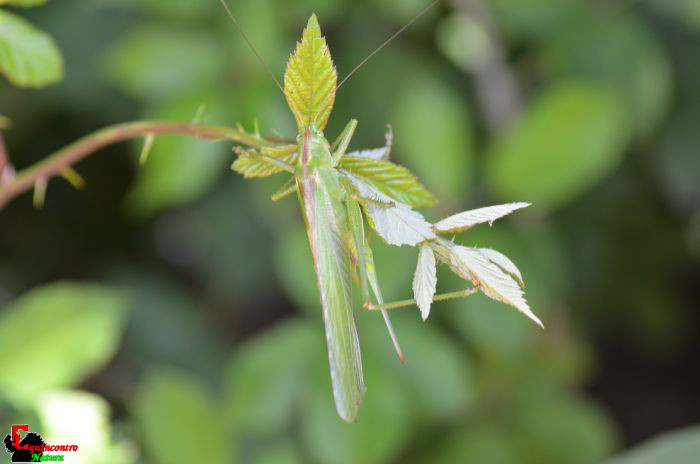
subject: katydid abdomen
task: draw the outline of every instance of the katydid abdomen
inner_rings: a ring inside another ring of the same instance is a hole
[[[335,169],[322,166],[307,166],[306,175],[297,176],[299,198],[305,221],[319,289],[327,344],[333,393],[338,414],[347,422],[355,419],[366,388],[363,379],[359,341],[353,315],[351,269],[350,251],[344,234],[348,234],[347,213],[342,199],[343,189]]]

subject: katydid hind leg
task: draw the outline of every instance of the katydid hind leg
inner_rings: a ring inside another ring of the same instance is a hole
[[[346,199],[346,203],[348,211],[348,218],[353,238],[354,247],[357,254],[357,261],[356,265],[359,271],[360,276],[363,299],[366,303],[371,303],[371,298],[369,292],[370,286],[378,304],[383,304],[383,298],[378,283],[375,272],[372,252],[366,239],[361,208],[359,202],[348,192]],[[405,358],[403,355],[401,348],[387,312],[382,310],[382,315],[388,330],[393,345],[401,362],[405,364]]]
[[[366,256],[367,277],[378,304],[383,304],[383,299],[376,274],[372,251],[368,244],[365,246]],[[387,311],[381,311],[383,317],[393,345],[401,363],[405,365],[405,359],[399,342]]]

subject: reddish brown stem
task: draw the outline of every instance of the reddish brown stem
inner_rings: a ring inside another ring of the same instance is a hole
[[[41,161],[19,172],[11,179],[4,182],[0,179],[0,210],[4,207],[10,200],[33,187],[37,181],[43,179],[47,180],[59,174],[66,168],[74,164],[105,146],[124,140],[152,135],[164,134],[168,133],[188,135],[202,139],[213,140],[226,140],[256,147],[274,146],[273,141],[232,128],[203,124],[168,122],[139,121],[114,125],[99,130],[80,139],[58,151]],[[9,162],[0,137],[0,173]]]
[[[9,163],[9,161],[6,150],[2,133],[0,130],[0,179],[5,168]]]

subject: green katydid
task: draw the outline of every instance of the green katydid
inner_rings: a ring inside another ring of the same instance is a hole
[[[469,229],[478,223],[491,222],[529,204],[525,203],[504,204],[460,213],[433,224],[412,208],[434,204],[435,198],[406,168],[388,161],[392,134],[387,134],[387,145],[380,149],[346,152],[358,121],[351,120],[332,145],[327,141],[323,132],[330,115],[338,86],[336,70],[316,17],[312,15],[286,68],[283,86],[275,79],[284,94],[298,126],[296,143],[273,142],[259,136],[257,129],[250,139],[257,142],[246,148],[236,147],[237,158],[231,167],[246,178],[264,177],[285,172],[292,176],[272,197],[274,201],[296,192],[306,227],[320,294],[327,343],[333,393],[337,410],[341,418],[347,421],[355,421],[365,390],[358,337],[353,315],[351,289],[353,282],[360,286],[366,309],[382,311],[393,342],[401,359],[402,355],[386,311],[398,307],[417,305],[424,320],[428,317],[432,301],[466,296],[479,290],[489,297],[510,304],[542,326],[524,299],[520,272],[509,259],[494,250],[463,247],[439,236]],[[389,245],[419,247],[418,264],[413,283],[414,299],[385,304],[382,297],[364,222]],[[436,296],[436,261],[444,262],[457,274],[472,283],[472,288]],[[223,0],[224,6],[238,28],[238,24]]]

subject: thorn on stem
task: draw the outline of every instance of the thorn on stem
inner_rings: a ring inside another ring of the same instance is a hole
[[[83,189],[86,183],[80,174],[71,167],[65,167],[59,174],[75,188],[79,190]]]
[[[195,124],[200,122],[203,116],[206,109],[206,105],[207,104],[204,103],[200,104],[193,118],[192,123]]]
[[[151,151],[152,146],[154,141],[155,135],[154,133],[150,133],[145,136],[144,142],[141,153],[139,159],[139,164],[143,166],[147,161]]]
[[[33,204],[35,209],[39,210],[43,208],[45,201],[48,180],[44,177],[42,177],[36,180],[34,185]]]

